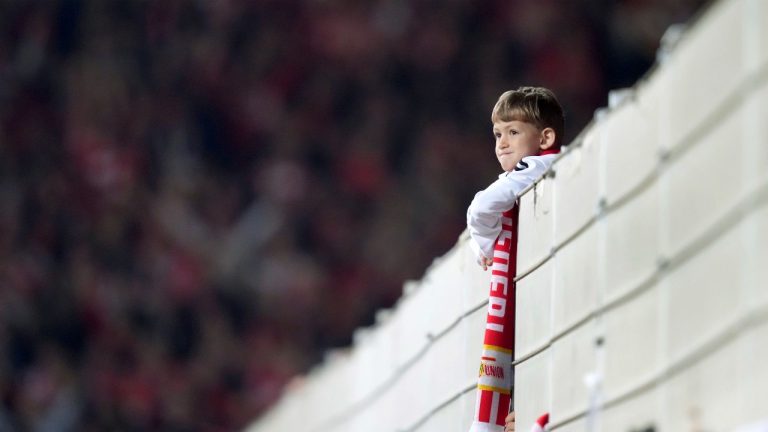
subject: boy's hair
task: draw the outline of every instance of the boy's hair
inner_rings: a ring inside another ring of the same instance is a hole
[[[555,131],[556,136],[554,147],[561,147],[564,130],[564,119],[563,110],[555,95],[551,90],[541,87],[520,87],[517,89],[504,92],[494,106],[491,117],[493,123],[500,121],[506,122],[516,120],[530,123],[541,129],[549,127]]]

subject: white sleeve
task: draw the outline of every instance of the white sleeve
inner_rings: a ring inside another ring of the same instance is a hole
[[[522,164],[525,168],[518,171],[511,171],[503,174],[486,189],[477,193],[467,211],[467,223],[471,240],[470,245],[478,258],[483,257],[492,258],[494,244],[501,230],[502,213],[513,208],[517,196],[537,179],[548,169],[551,160],[538,158],[524,158]]]

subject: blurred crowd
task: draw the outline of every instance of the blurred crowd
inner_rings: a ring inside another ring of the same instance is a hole
[[[566,107],[567,139],[577,135],[612,88],[630,85],[651,66],[660,37],[667,25],[688,19],[702,0],[476,0],[242,0],[63,0],[0,2],[0,431],[222,431],[240,428],[265,410],[291,378],[321,360],[325,349],[349,345],[354,328],[370,323],[376,308],[391,306],[401,293],[403,280],[419,278],[434,258],[448,251],[464,228],[465,209],[474,192],[497,175],[489,118],[490,109],[501,91],[526,84],[551,86]]]

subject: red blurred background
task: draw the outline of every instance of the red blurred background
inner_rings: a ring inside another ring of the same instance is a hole
[[[497,175],[490,129],[490,109],[501,91],[526,84],[552,87],[566,108],[567,140],[580,131],[612,88],[630,85],[651,66],[661,34],[668,25],[687,20],[703,0],[471,1],[467,0],[291,1],[266,0],[142,1],[57,0],[0,2],[0,415],[0,430],[76,431],[122,430],[216,431],[240,428],[265,410],[290,378],[321,360],[324,350],[349,344],[353,328],[370,323],[376,309],[393,305],[405,280],[419,277],[434,258],[448,251],[464,228],[465,209],[473,194]]]

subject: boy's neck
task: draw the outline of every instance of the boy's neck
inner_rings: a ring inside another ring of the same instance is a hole
[[[542,156],[552,154],[557,154],[560,152],[560,148],[550,148],[548,149],[542,150],[539,154],[539,156]]]

